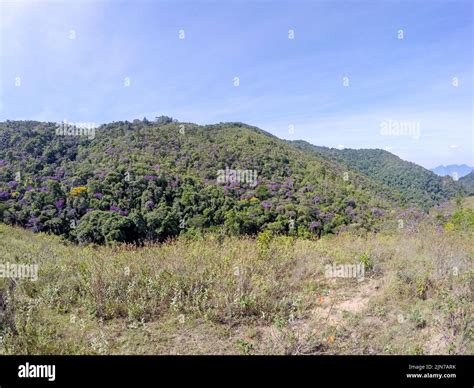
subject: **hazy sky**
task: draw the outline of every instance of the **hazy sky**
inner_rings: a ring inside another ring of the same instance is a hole
[[[403,158],[430,168],[440,164],[463,163],[474,165],[473,102],[473,11],[472,1],[222,1],[122,1],[77,1],[1,2],[0,120],[15,119],[101,123],[120,120],[168,115],[180,120],[203,124],[225,121],[239,121],[254,125],[285,139],[303,139],[317,145],[357,148],[385,148]]]

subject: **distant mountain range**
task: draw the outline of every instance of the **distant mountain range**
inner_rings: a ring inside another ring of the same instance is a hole
[[[452,177],[456,180],[467,175],[472,171],[474,170],[474,167],[471,167],[465,164],[459,165],[458,165],[452,164],[454,165],[449,165],[445,166],[441,165],[431,170],[432,171],[436,174],[440,176],[446,176],[448,175]]]

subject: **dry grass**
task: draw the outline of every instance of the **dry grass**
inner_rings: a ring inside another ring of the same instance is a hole
[[[250,238],[235,238],[212,235],[196,240],[184,238],[158,246],[79,247],[65,244],[56,238],[0,225],[0,263],[39,263],[39,277],[37,281],[0,278],[0,289],[3,305],[0,311],[1,354],[369,354],[472,353],[472,262],[474,251],[471,234],[438,231],[428,226],[415,233],[399,230],[362,237],[347,234],[314,241],[277,237],[263,245]],[[365,273],[365,280],[325,278],[324,265],[330,263],[355,263],[362,259],[373,267]]]

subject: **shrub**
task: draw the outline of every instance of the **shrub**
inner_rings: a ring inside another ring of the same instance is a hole
[[[370,256],[367,252],[365,252],[359,257],[359,261],[365,268],[365,270],[369,270],[373,269],[373,262]]]
[[[87,214],[82,218],[75,231],[75,235],[78,242],[83,243],[95,243],[99,244],[106,243],[110,243],[114,241],[121,242],[133,241],[135,236],[135,230],[133,222],[128,218],[121,215],[115,212],[94,211]]]
[[[459,230],[474,232],[474,210],[467,208],[465,209],[460,209],[455,212],[452,216],[450,220],[447,225],[451,223],[454,229]]]
[[[265,256],[268,254],[269,250],[270,242],[271,242],[273,238],[272,233],[268,230],[264,230],[266,231],[261,232],[257,237],[256,243],[259,251],[260,256]]]

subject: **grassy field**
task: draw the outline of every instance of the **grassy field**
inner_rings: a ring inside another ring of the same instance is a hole
[[[417,233],[402,230],[360,237],[347,234],[314,241],[282,237],[250,239],[210,235],[196,239],[183,238],[160,245],[137,248],[132,246],[103,247],[67,245],[58,238],[0,225],[0,263],[39,263],[38,280],[0,278],[0,306],[1,354],[454,354],[472,353],[472,260],[474,253],[471,234],[421,228]],[[365,263],[365,280],[350,278],[330,278],[325,275],[325,264]]]

